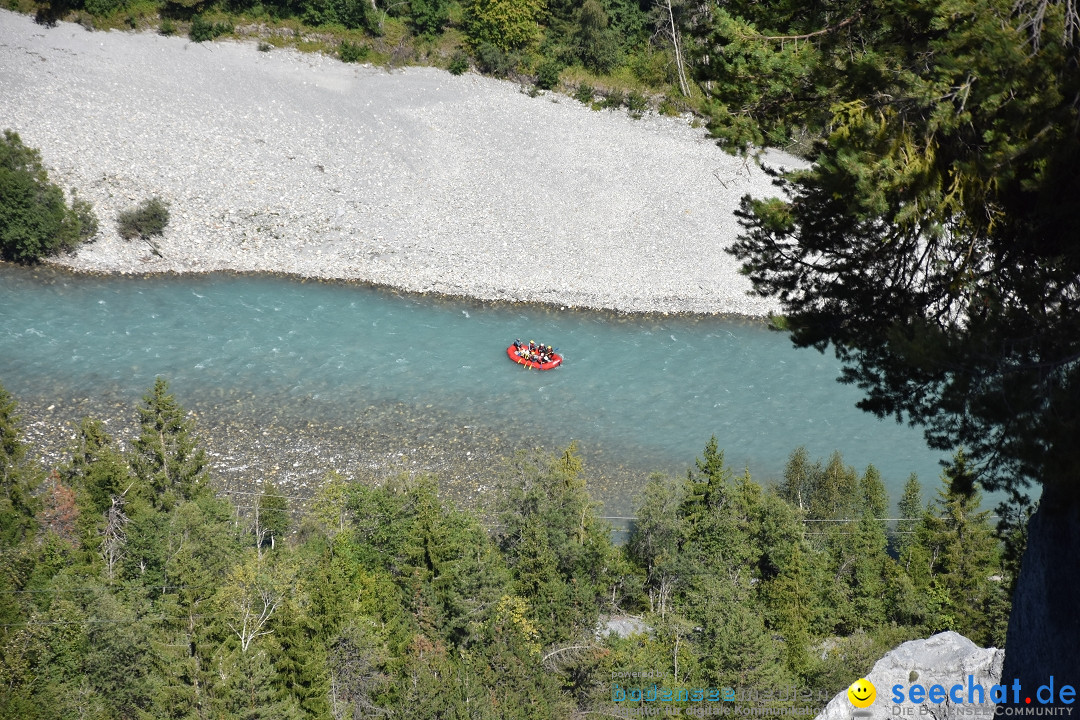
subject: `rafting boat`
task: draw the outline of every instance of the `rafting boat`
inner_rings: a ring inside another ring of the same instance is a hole
[[[559,366],[563,360],[562,356],[557,353],[552,353],[550,362],[541,363],[518,355],[518,348],[511,344],[507,349],[507,354],[510,359],[516,363],[528,368],[542,370],[549,370]]]

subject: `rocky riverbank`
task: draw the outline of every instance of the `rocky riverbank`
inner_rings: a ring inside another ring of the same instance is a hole
[[[121,273],[263,271],[370,282],[412,291],[632,311],[764,314],[776,309],[774,301],[747,296],[748,284],[724,250],[739,230],[732,212],[743,194],[774,195],[769,179],[754,163],[726,155],[687,119],[655,116],[634,120],[622,111],[597,111],[557,93],[531,97],[514,84],[470,74],[457,77],[433,68],[385,69],[344,64],[333,58],[284,50],[259,53],[253,43],[224,42],[196,44],[183,38],[124,32],[89,32],[79,25],[37,26],[27,17],[0,10],[0,128],[12,128],[41,153],[53,179],[93,202],[103,227],[96,241],[59,263],[79,270]],[[121,240],[116,230],[116,214],[155,194],[170,203],[171,222],[155,253],[145,242]],[[794,166],[796,159],[773,154],[772,162]]]

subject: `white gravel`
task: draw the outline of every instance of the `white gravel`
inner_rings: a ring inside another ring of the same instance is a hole
[[[596,111],[557,93],[531,98],[512,83],[427,68],[388,71],[286,50],[258,52],[253,43],[199,43],[147,33],[91,32],[69,23],[48,30],[22,15],[0,10],[0,129],[14,128],[27,144],[39,148],[52,178],[92,201],[103,226],[96,241],[58,263],[82,270],[126,273],[235,271],[269,271],[316,277],[362,280],[414,291],[636,311],[677,311],[762,315],[777,308],[773,301],[746,295],[749,284],[725,249],[740,229],[732,213],[742,194],[773,195],[776,191],[760,168],[724,153],[686,120],[653,115],[635,121],[622,111]],[[156,258],[145,243],[123,241],[116,231],[115,215],[156,194],[170,202],[172,217]],[[772,161],[795,167],[797,159],[773,154]]]

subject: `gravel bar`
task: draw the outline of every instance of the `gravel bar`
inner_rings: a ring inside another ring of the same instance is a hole
[[[49,30],[22,15],[0,10],[0,129],[14,128],[27,144],[38,148],[53,179],[92,202],[102,223],[97,240],[56,263],[81,271],[124,273],[252,271],[360,281],[417,292],[639,312],[728,313],[757,316],[778,310],[774,300],[752,297],[734,259],[723,251],[740,230],[733,212],[743,194],[776,195],[768,177],[752,162],[727,155],[686,119],[649,114],[637,121],[620,110],[597,111],[558,93],[531,97],[514,83],[431,68],[388,70],[285,49],[258,52],[253,42],[192,43],[186,38],[120,31],[92,32],[67,22]],[[170,203],[171,220],[155,254],[146,242],[122,240],[116,231],[116,214],[156,194]],[[770,154],[767,161],[791,168],[802,164],[792,156]]]

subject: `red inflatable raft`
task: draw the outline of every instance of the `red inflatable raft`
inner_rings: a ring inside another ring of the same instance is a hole
[[[544,363],[540,363],[517,355],[517,349],[513,344],[507,348],[507,355],[513,361],[528,368],[543,370],[549,370],[559,366],[563,359],[561,355],[553,352],[551,361]]]

